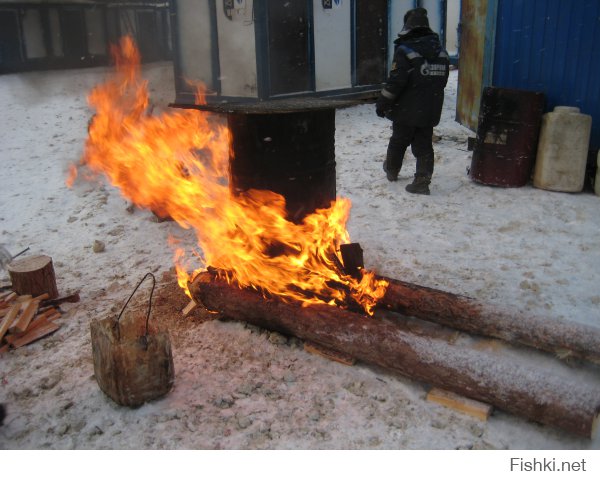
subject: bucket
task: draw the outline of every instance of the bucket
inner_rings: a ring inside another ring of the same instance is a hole
[[[250,189],[267,190],[281,194],[285,199],[288,220],[299,222],[308,214],[319,208],[327,208],[336,197],[335,148],[335,109],[326,109],[304,112],[257,114],[228,114],[228,125],[232,134],[232,155],[230,159],[231,187],[237,195]]]
[[[139,283],[125,304],[118,317],[91,322],[91,338],[95,378],[101,390],[119,405],[136,407],[167,394],[172,388],[174,381],[174,370],[171,346],[168,333],[149,326],[149,321],[155,278],[150,272]],[[152,278],[153,284],[149,300],[148,311],[146,315],[131,313],[123,314],[127,305],[141,284],[148,277]]]
[[[486,87],[483,92],[481,102],[477,134],[474,146],[470,174],[473,181],[487,185],[507,187],[518,187],[528,184],[535,158],[541,119],[545,103],[544,93],[493,87]]]
[[[581,113],[578,107],[556,106],[553,112],[546,113],[543,117],[533,183],[535,187],[548,190],[567,192],[580,192],[584,185],[592,121],[592,117]]]

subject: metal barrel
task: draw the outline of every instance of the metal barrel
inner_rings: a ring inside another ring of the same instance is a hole
[[[232,136],[232,148],[230,158],[231,186],[233,193],[239,193],[252,189],[268,190],[281,194],[285,199],[288,220],[299,222],[308,214],[319,208],[328,207],[336,197],[335,152],[335,109],[325,109],[321,110],[287,113],[252,114],[244,113],[228,113],[228,123]]]
[[[507,187],[519,187],[528,183],[535,160],[542,115],[545,107],[545,94],[538,92],[492,87],[488,87],[483,90],[476,140],[474,146],[470,172],[470,176],[473,181],[487,185]]]

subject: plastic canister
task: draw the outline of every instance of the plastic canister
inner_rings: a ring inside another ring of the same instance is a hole
[[[597,167],[595,181],[594,186],[595,194],[599,196],[600,196],[600,151],[598,152],[597,163]]]
[[[534,173],[533,183],[534,187],[550,190],[568,192],[579,192],[583,189],[592,123],[592,116],[580,113],[579,108],[567,106],[556,106],[553,112],[549,112],[543,115]]]

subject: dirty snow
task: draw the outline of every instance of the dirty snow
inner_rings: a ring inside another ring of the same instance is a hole
[[[107,68],[0,75],[1,142],[0,149],[0,240],[13,254],[29,246],[31,254],[44,252],[53,258],[60,294],[81,290],[81,303],[65,305],[60,330],[50,337],[0,357],[0,402],[7,405],[8,415],[0,432],[1,449],[589,449],[599,449],[600,439],[591,441],[496,410],[486,423],[425,401],[426,386],[367,365],[345,366],[305,352],[301,342],[239,323],[226,322],[200,311],[183,320],[178,311],[188,303],[173,281],[169,235],[193,245],[193,235],[173,222],[158,222],[150,212],[132,209],[112,186],[78,180],[71,190],[64,185],[68,166],[80,157],[91,112],[86,105],[86,93],[104,78]],[[471,161],[466,138],[473,133],[454,122],[457,76],[453,71],[448,86],[442,123],[434,131],[442,139],[435,144],[436,164],[431,197],[414,196],[403,191],[414,172],[414,159],[409,151],[398,182],[389,183],[381,171],[391,124],[375,116],[372,104],[337,111],[336,142],[338,193],[354,203],[348,228],[353,241],[361,243],[368,267],[388,276],[476,298],[509,311],[600,325],[600,215],[600,198],[591,194],[564,194],[525,187],[513,189],[493,188],[473,183],[465,172]],[[99,390],[93,372],[89,323],[116,313],[137,282],[150,270],[159,278],[156,306],[170,322],[176,378],[174,389],[165,397],[136,409],[118,407]],[[163,108],[174,99],[172,64],[160,63],[144,67],[155,103]],[[93,252],[94,241],[104,241],[105,252]]]

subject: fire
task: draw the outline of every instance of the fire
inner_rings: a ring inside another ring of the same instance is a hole
[[[106,82],[94,88],[87,99],[95,111],[81,163],[97,174],[102,173],[121,191],[122,195],[140,207],[149,209],[161,216],[171,216],[181,227],[194,229],[197,240],[196,252],[187,252],[173,244],[180,285],[187,291],[187,283],[196,273],[209,265],[223,272],[229,281],[286,299],[293,299],[308,304],[315,303],[346,304],[349,295],[370,314],[385,291],[388,282],[377,280],[372,272],[365,272],[360,281],[342,273],[336,254],[339,245],[350,242],[346,226],[351,206],[349,199],[339,198],[328,207],[307,216],[300,225],[286,220],[284,197],[272,192],[253,190],[234,196],[229,187],[230,134],[217,115],[193,109],[171,111],[158,115],[148,115],[148,83],[141,79],[139,54],[132,40],[126,36],[114,50],[116,70]],[[72,184],[79,168],[73,166],[67,183]],[[199,88],[198,103],[202,103],[202,92]]]

